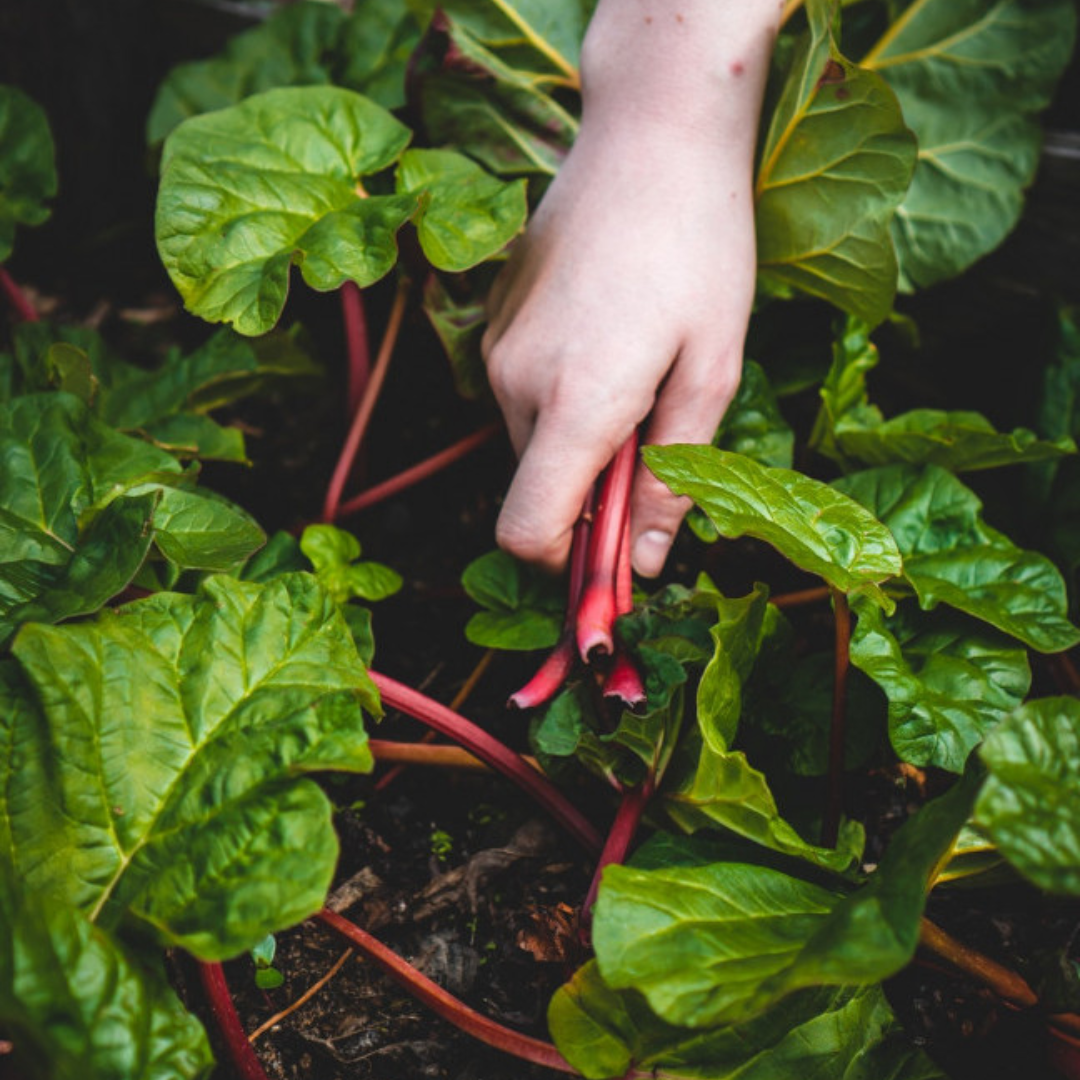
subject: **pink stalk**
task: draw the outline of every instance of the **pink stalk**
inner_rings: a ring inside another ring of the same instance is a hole
[[[386,499],[435,474],[493,438],[504,427],[500,422],[493,422],[428,458],[392,477],[373,486],[338,506],[337,517],[342,518],[358,512]]]
[[[371,374],[371,363],[366,314],[363,296],[358,286],[352,281],[346,281],[339,289],[348,363],[347,400],[348,411],[350,416],[355,414]]]
[[[586,850],[595,851],[602,847],[602,839],[599,833],[577,808],[545,777],[499,740],[463,717],[423,694],[369,668],[369,673],[386,705],[405,713],[455,741],[524,790],[551,814]]]
[[[231,998],[221,963],[200,962],[198,968],[201,982],[206,993],[213,1017],[239,1080],[267,1080],[267,1076],[260,1063],[243,1029]]]
[[[0,266],[0,290],[6,298],[18,321],[31,322],[36,322],[40,320],[40,316],[18,285],[4,267]]]
[[[351,425],[326,493],[323,510],[323,521],[332,523],[337,516],[342,494],[372,414],[375,404],[384,381],[403,318],[408,292],[407,282],[402,278],[397,291],[376,361]]]
[[[574,525],[569,562],[569,580],[567,606],[561,639],[530,681],[509,698],[508,704],[521,709],[538,707],[555,696],[573,669],[575,653],[573,628],[585,578],[595,489],[589,492],[582,514]]]
[[[625,650],[620,645],[616,650],[614,664],[604,680],[603,693],[605,698],[618,698],[631,709],[644,705],[647,695],[640,674]],[[628,614],[633,608],[632,574],[629,521],[627,517],[621,539],[615,586],[616,615]]]
[[[592,653],[611,654],[614,650],[614,621],[617,613],[616,582],[618,563],[628,516],[631,485],[636,462],[637,436],[635,431],[622,446],[605,472],[589,547],[589,573],[577,611],[576,640],[581,657],[587,661]]]
[[[604,869],[611,864],[620,864],[624,861],[636,834],[645,808],[654,791],[654,780],[651,773],[640,783],[626,791],[622,798],[613,823],[599,858],[590,887],[582,907],[581,924],[586,928],[591,921],[592,908],[595,902]]]
[[[329,909],[324,909],[315,916],[341,935],[391,978],[438,1015],[466,1033],[494,1048],[531,1063],[573,1075],[579,1075],[559,1053],[554,1045],[514,1031],[482,1015],[442,988],[354,923]]]

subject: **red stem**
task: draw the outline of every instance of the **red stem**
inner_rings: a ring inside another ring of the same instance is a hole
[[[610,699],[616,698],[622,701],[628,708],[634,709],[645,704],[647,695],[640,673],[627,653],[620,646],[616,652],[615,660],[603,683],[603,696]]]
[[[641,783],[626,791],[622,798],[611,828],[599,858],[596,869],[582,908],[581,921],[583,926],[587,926],[591,920],[592,908],[595,902],[604,869],[611,864],[620,864],[624,861],[638,829],[644,810],[654,791],[654,779],[650,773]]]
[[[222,1038],[239,1080],[267,1080],[267,1076],[260,1063],[243,1029],[231,998],[221,963],[200,962],[198,968],[201,982],[208,999],[214,1021]]]
[[[616,588],[617,571],[629,509],[630,492],[636,463],[637,435],[636,430],[625,442],[605,471],[590,541],[588,575],[577,612],[576,637],[580,654],[586,662],[594,651],[610,655],[614,650],[613,626],[617,611]]]
[[[829,598],[830,592],[828,585],[777,595],[771,598],[771,603],[780,608],[800,606],[825,600]]]
[[[408,292],[408,282],[402,278],[393,303],[374,368],[366,386],[326,492],[323,511],[323,521],[333,522],[337,516],[343,490],[347,481],[387,372],[390,360],[403,318]]]
[[[371,362],[365,305],[361,291],[354,281],[346,281],[339,290],[348,363],[347,398],[348,414],[355,415],[371,373]]]
[[[18,321],[35,322],[40,321],[40,316],[18,285],[5,268],[0,265],[0,289],[14,313]]]
[[[360,511],[388,498],[437,473],[488,441],[503,429],[502,422],[492,422],[441,451],[394,476],[373,486],[356,496],[339,505],[335,516],[342,518]]]
[[[427,696],[387,676],[369,669],[369,675],[375,683],[385,704],[407,714],[457,742],[527,792],[573,835],[587,850],[598,851],[602,846],[602,838],[599,833],[577,808],[545,777],[528,764],[523,758],[478,726]]]
[[[466,1033],[494,1048],[531,1063],[573,1075],[579,1075],[559,1053],[553,1045],[511,1030],[482,1015],[443,989],[376,939],[346,918],[326,908],[315,916],[341,935],[395,981],[434,1012]]]
[[[839,825],[842,812],[846,733],[846,692],[849,667],[849,650],[851,627],[850,610],[846,595],[838,590],[833,590],[835,637],[834,678],[833,704],[829,746],[827,806],[822,829],[822,845],[834,848],[838,839]]]

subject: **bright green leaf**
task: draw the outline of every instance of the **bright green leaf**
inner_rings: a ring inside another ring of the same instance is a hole
[[[17,225],[39,225],[47,219],[50,212],[44,202],[56,195],[57,185],[54,145],[45,111],[17,87],[0,85],[0,263],[7,261],[11,254]]]
[[[671,445],[646,447],[642,454],[647,465],[675,494],[688,495],[708,516],[723,537],[733,538],[748,535],[768,542],[793,563],[847,593],[864,593],[885,606],[891,606],[878,585],[901,572],[900,557],[890,532],[860,506],[821,483],[794,471],[763,466],[745,457],[708,447]]]
[[[990,771],[976,807],[976,819],[1012,865],[1042,889],[1056,893],[1080,895],[1080,701],[1063,697],[1030,701],[1001,723],[986,739],[979,754]]]
[[[328,524],[315,524],[305,529],[300,541],[301,550],[310,561],[320,582],[337,602],[343,604],[354,598],[376,601],[386,598],[399,591],[403,583],[401,576],[389,567],[373,561],[358,561],[361,551],[360,543],[352,534]]]
[[[230,571],[235,569],[266,541],[265,533],[251,517],[237,507],[220,499],[182,488],[160,487],[160,498],[153,517],[153,539],[162,554],[180,568],[216,571]]]

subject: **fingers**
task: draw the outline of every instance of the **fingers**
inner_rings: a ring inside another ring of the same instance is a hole
[[[652,413],[645,441],[654,445],[681,443],[709,443],[736,391],[741,373],[741,355],[732,349],[718,359],[715,353],[680,355],[658,397]],[[691,504],[689,499],[676,496],[640,462],[635,478],[631,504],[631,546],[633,567],[641,576],[652,577],[660,573],[681,522]]]

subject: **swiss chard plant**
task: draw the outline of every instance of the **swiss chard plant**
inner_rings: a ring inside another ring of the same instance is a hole
[[[478,606],[465,635],[488,650],[538,650],[536,677],[509,692],[542,770],[454,711],[373,668],[372,603],[402,586],[394,569],[362,559],[360,541],[334,524],[458,459],[496,432],[494,423],[389,480],[344,498],[415,283],[463,394],[486,393],[477,347],[491,275],[574,139],[579,111],[578,48],[592,5],[585,0],[448,0],[438,8],[396,0],[340,8],[301,0],[233,39],[219,56],[178,67],[161,84],[146,131],[161,160],[155,228],[159,255],[188,311],[219,327],[197,348],[136,364],[93,330],[44,321],[5,266],[21,229],[44,221],[58,186],[47,118],[21,90],[0,86],[0,281],[12,325],[0,374],[0,1040],[24,1076],[169,1079],[205,1076],[213,1065],[206,1035],[169,987],[161,950],[178,946],[198,959],[236,1071],[249,1080],[265,1075],[232,1010],[219,962],[262,946],[269,936],[315,914],[454,1023],[521,1059],[587,1077],[945,1076],[900,1028],[884,986],[922,950],[1035,1016],[1074,1069],[1080,1015],[949,934],[927,914],[936,893],[1008,880],[1056,896],[1080,894],[1080,703],[1033,692],[1032,664],[1080,645],[1068,593],[1079,560],[1066,492],[1075,489],[1077,322],[1065,310],[1038,429],[999,430],[980,412],[939,406],[888,410],[873,397],[882,331],[902,296],[960,273],[996,246],[1016,223],[1039,157],[1039,118],[1071,53],[1077,15],[1069,0],[787,4],[761,130],[756,179],[759,281],[755,328],[829,307],[834,330],[815,344],[832,359],[807,373],[792,355],[772,365],[746,359],[741,389],[711,446],[623,447],[603,474],[575,533],[566,588],[494,552],[465,567],[461,584]],[[545,807],[597,866],[577,927],[592,954],[549,1003],[550,1042],[508,1030],[462,1005],[339,913],[322,908],[338,855],[330,801],[309,773],[367,771],[388,748],[364,729],[389,706],[454,739]],[[246,465],[245,435],[220,412],[267,388],[296,387],[321,375],[289,313],[291,287],[341,294],[352,422],[315,525],[271,538],[243,508],[200,483],[203,462]],[[797,589],[761,582],[728,596],[706,572],[648,594],[634,588],[627,555],[629,483],[638,457],[674,492],[691,498],[699,552],[747,553]],[[852,778],[873,768],[930,777],[933,792],[872,859],[848,794]],[[1045,553],[1008,537],[978,493],[979,473],[1027,469],[1032,508],[1054,507]],[[610,819],[598,827],[555,782],[588,776],[611,801]],[[396,278],[379,349],[369,356],[363,289]],[[825,635],[800,616],[832,609]]]

